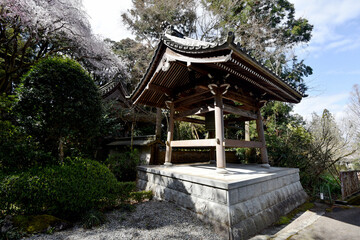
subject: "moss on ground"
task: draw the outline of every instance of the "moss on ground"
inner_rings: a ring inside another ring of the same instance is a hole
[[[273,224],[276,226],[287,224],[289,224],[294,217],[299,213],[304,212],[314,207],[314,203],[306,202],[297,208],[291,211],[291,212],[284,216],[281,216],[279,220]]]
[[[46,215],[28,216],[18,215],[13,218],[13,222],[15,226],[24,231],[30,234],[42,232],[46,232],[50,231],[58,226],[66,224],[66,225],[70,225],[70,223],[50,215]]]

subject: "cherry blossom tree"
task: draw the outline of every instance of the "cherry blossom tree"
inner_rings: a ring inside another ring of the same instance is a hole
[[[101,84],[115,77],[123,79],[125,75],[122,60],[113,54],[109,46],[103,41],[92,33],[88,18],[82,4],[82,0],[1,0],[0,6],[0,92],[11,93],[22,75],[38,60],[47,56],[56,54],[67,55],[79,61],[94,77],[97,81]]]

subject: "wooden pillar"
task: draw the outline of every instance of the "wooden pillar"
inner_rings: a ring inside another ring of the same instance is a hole
[[[156,108],[157,112],[156,110],[156,127],[155,131],[156,139],[161,139],[161,123],[162,117],[161,112],[161,108]]]
[[[270,168],[270,166],[268,162],[268,156],[267,152],[265,139],[264,132],[263,123],[261,114],[260,109],[259,109],[257,113],[257,121],[256,119],[257,130],[259,141],[262,142],[262,147],[260,148],[261,154],[261,158],[262,162],[261,166],[266,168]]]
[[[209,158],[210,156],[210,163],[215,163],[216,156],[215,153],[215,147],[210,147]],[[215,138],[215,132],[214,130],[210,130],[209,133],[209,139],[211,139]]]
[[[222,94],[217,88],[217,91],[215,91],[215,97],[214,95],[215,103],[214,101],[215,109],[215,127],[216,149],[216,163],[217,171],[220,173],[226,173],[225,167],[226,167],[225,151],[224,142],[224,130],[223,109],[223,105]]]
[[[168,130],[167,137],[166,146],[165,161],[164,165],[172,165],[171,161],[172,151],[172,147],[170,146],[172,139],[173,141],[174,123],[174,103],[172,102],[168,102],[168,106],[170,109],[170,114]]]
[[[250,123],[249,121],[245,121],[245,141],[250,141]],[[251,151],[248,147],[245,151],[245,159],[248,163],[250,158],[251,152]]]

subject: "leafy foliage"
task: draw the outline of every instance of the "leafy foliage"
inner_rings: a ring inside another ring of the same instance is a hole
[[[98,135],[102,114],[102,108],[100,96],[97,88],[92,79],[78,63],[69,59],[57,57],[42,60],[38,63],[23,77],[21,86],[18,90],[19,96],[19,100],[14,110],[17,112],[20,123],[28,134],[33,137],[39,142],[46,152],[51,152],[54,157],[60,156],[61,159],[63,155],[62,148],[69,145],[73,148],[83,150],[86,148],[86,144],[90,143],[91,139]]]
[[[214,0],[170,2],[161,0],[153,1],[146,1],[134,0],[133,8],[127,13],[122,15],[123,21],[137,36],[137,41],[142,42],[153,48],[159,39],[162,31],[162,23],[165,21],[186,36],[209,41],[222,41],[229,31],[234,32],[236,37],[235,41],[240,43],[241,47],[249,54],[261,63],[283,78],[290,84],[302,91],[306,92],[307,88],[303,81],[304,77],[312,74],[312,68],[306,65],[303,60],[299,60],[294,52],[294,47],[309,43],[313,26],[305,18],[295,18],[295,9],[293,4],[286,0],[266,0],[262,1],[254,0]]]
[[[293,4],[286,0],[266,0],[262,1],[252,0],[239,0],[235,1],[229,0],[222,1],[214,0],[205,1],[207,10],[212,12],[219,19],[211,31],[206,31],[211,34],[217,29],[223,37],[229,31],[235,32],[236,39],[247,52],[278,75],[282,76],[285,80],[304,91],[307,89],[303,82],[302,78],[312,73],[312,69],[304,64],[303,61],[298,62],[297,58],[291,50],[297,45],[306,43],[310,41],[313,26],[309,24],[307,19],[301,18],[295,18],[295,9]]]
[[[77,59],[93,73],[97,80],[105,81],[116,77],[120,79],[124,77],[122,61],[111,52],[109,46],[92,34],[90,25],[86,14],[83,9],[81,1],[77,0],[53,1],[31,0],[3,0],[0,4],[0,63],[0,92],[12,92],[14,85],[17,85],[21,76],[35,63],[44,57],[58,53],[68,54]]]
[[[135,148],[133,151],[129,151],[120,153],[115,153],[110,155],[107,159],[105,163],[111,171],[119,181],[135,181],[136,179],[137,171],[137,167],[140,163],[139,153]]]
[[[183,34],[189,35],[195,31],[194,26],[194,22],[196,19],[195,0],[175,0],[171,1],[163,0],[133,0],[134,8],[130,10],[122,15],[123,22],[127,24],[129,29],[136,35],[136,40],[140,41],[144,41],[149,45],[153,47],[156,42],[159,38],[162,31],[162,22],[168,22],[176,26]]]
[[[204,138],[206,134],[206,131],[204,126],[202,125],[185,122],[179,122],[174,124],[176,129],[174,139],[184,140],[189,139],[197,139]]]
[[[139,192],[134,192],[130,193],[130,197],[139,203],[145,200],[146,199],[151,200],[153,198],[153,194],[152,191],[137,191]]]
[[[303,186],[310,190],[324,183],[334,183],[338,179],[336,165],[339,161],[353,154],[357,150],[351,146],[349,133],[341,131],[330,112],[325,109],[322,116],[314,114],[311,122],[307,126],[300,116],[289,114],[292,109],[291,105],[277,102],[270,102],[262,109],[266,131],[265,133],[269,158],[272,165],[286,167],[295,167],[300,169],[300,175]],[[330,181],[327,176],[332,176]],[[339,182],[335,185],[339,186]]]
[[[134,183],[119,183],[107,167],[95,161],[86,159],[76,158],[78,159],[67,159],[65,163],[61,165],[38,168],[34,168],[18,174],[9,175],[4,178],[0,184],[0,202],[1,210],[7,213],[16,212],[14,213],[33,214],[45,213],[69,219],[69,218],[79,216],[89,210],[112,204],[115,199],[128,199],[130,193],[134,188]]]
[[[109,39],[104,40],[109,43],[112,49],[116,55],[125,60],[125,67],[126,71],[129,75],[129,77],[126,81],[127,85],[126,87],[129,92],[132,92],[137,84],[144,75],[147,69],[149,63],[150,63],[153,52],[151,48],[146,45],[129,38],[127,38],[119,41],[119,42],[112,41]]]
[[[23,129],[18,126],[15,121],[15,117],[13,111],[13,107],[17,100],[16,96],[2,94],[4,95],[0,95],[0,106],[1,104],[0,113],[0,168],[5,172],[25,170],[38,164],[46,164],[53,163],[54,160],[49,153],[42,151],[34,139],[25,133]]]

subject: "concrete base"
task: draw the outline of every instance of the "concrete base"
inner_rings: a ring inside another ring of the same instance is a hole
[[[164,165],[166,167],[172,166],[174,164],[167,162],[165,162]]]
[[[267,169],[257,165],[226,164],[227,174],[216,174],[216,166],[207,164],[196,164],[192,165],[174,165],[169,167],[159,166],[139,166],[138,171],[138,188],[144,190],[153,190],[155,198],[172,202],[195,213],[200,219],[213,225],[215,229],[229,239],[247,239],[277,221],[279,217],[286,214],[306,201],[307,197],[300,183],[298,169],[272,167]]]

